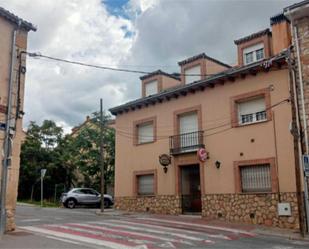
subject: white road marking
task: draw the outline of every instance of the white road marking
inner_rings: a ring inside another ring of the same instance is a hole
[[[77,245],[81,245],[81,243],[66,239],[56,237],[52,236],[46,236],[46,238],[54,239],[55,240],[62,241],[68,243],[76,244]]]
[[[19,221],[21,222],[37,222],[42,220],[40,219],[25,219],[23,220]]]
[[[99,229],[108,231],[113,232],[124,232],[133,235],[147,237],[160,240],[172,242],[185,244],[188,245],[193,246],[193,244],[191,242],[182,240],[181,239],[179,240],[168,238],[165,237],[148,234],[137,232],[131,232],[126,230],[122,230],[109,228],[98,226],[85,224],[81,224],[73,223],[77,225],[83,226],[87,229],[87,227]],[[107,225],[107,223],[102,223],[105,225]],[[85,230],[87,231],[90,232],[88,231],[90,230]],[[72,227],[69,228],[72,229]]]
[[[123,235],[113,234],[107,234],[102,231],[96,231],[88,229],[86,228],[91,227],[91,228],[94,226],[86,226],[85,224],[71,223],[72,224],[53,225],[48,225],[48,227],[61,228],[73,231],[84,232],[94,235],[102,236],[104,238],[109,239],[107,238],[123,239],[124,236]],[[130,239],[126,238],[126,240],[137,244],[144,244],[149,242],[148,240],[144,241],[146,240]],[[106,231],[110,231],[110,229],[108,229],[100,227],[102,229]],[[72,225],[76,225],[81,226],[83,227],[75,227]]]
[[[81,236],[69,234],[61,232],[53,231],[46,229],[27,226],[25,227],[19,227],[22,229],[33,232],[41,234],[45,234],[50,236],[50,235],[62,238],[74,240],[81,242],[92,244],[109,247],[109,248],[116,249],[147,249],[147,245],[135,246],[129,246],[118,243],[107,241],[95,239]]]
[[[244,234],[250,236],[255,236],[255,234],[248,232],[244,230],[229,228],[221,227],[217,226],[200,224],[196,224],[184,222],[172,220],[167,220],[155,218],[150,218],[140,217],[136,219],[149,220],[157,221],[165,223],[171,223],[190,226],[197,227],[201,227],[216,230],[222,231],[235,233],[238,234]]]
[[[114,224],[113,224],[109,222],[90,222],[93,224],[101,224],[109,226],[124,228],[126,229],[139,231],[143,231],[151,233],[163,234],[166,235],[167,233],[166,231],[160,230],[151,229],[143,227],[133,227],[128,225]],[[184,239],[199,241],[203,241],[203,239],[186,235],[173,232],[168,232],[168,234],[173,236],[180,237]],[[115,220],[112,221],[115,222]]]
[[[231,240],[229,237],[221,234],[210,234],[201,232],[186,230],[178,228],[173,228],[162,226],[155,224],[147,224],[136,222],[120,220],[112,220],[113,222],[123,224],[133,225],[137,225],[143,227],[156,228],[167,231],[176,231],[182,233],[184,233],[201,236],[207,235],[209,237],[223,239],[227,240]],[[91,223],[97,223],[95,222],[88,222]],[[157,229],[156,232],[158,231]],[[183,237],[183,234],[182,235]]]

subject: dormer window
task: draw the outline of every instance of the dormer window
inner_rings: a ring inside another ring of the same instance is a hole
[[[265,55],[264,54],[264,45],[265,44],[261,43],[259,44],[245,48],[243,51],[244,63],[245,65],[253,63],[260,60],[264,59]]]
[[[152,80],[154,81],[147,82],[145,85],[145,97],[159,93],[158,92],[158,81],[156,80]]]
[[[199,65],[195,66],[194,66],[184,70],[185,76],[185,84],[186,84],[201,80],[201,66]]]

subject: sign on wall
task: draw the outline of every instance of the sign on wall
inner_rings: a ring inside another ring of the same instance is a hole
[[[309,177],[309,155],[303,155],[303,159],[304,171],[306,177]]]

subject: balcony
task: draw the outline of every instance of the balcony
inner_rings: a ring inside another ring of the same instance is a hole
[[[173,156],[174,155],[186,153],[193,152],[197,151],[200,148],[204,148],[205,146],[203,140],[203,131],[195,131],[197,132],[183,133],[185,134],[175,135],[170,137],[170,152]]]

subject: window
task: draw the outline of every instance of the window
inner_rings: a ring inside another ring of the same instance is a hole
[[[264,45],[265,44],[262,43],[246,48],[243,50],[244,64],[249,64],[264,59]]]
[[[154,141],[154,127],[153,122],[147,122],[149,123],[145,123],[137,125],[137,143],[140,144],[152,142]]]
[[[193,113],[184,114],[179,116],[179,144],[181,149],[182,147],[182,151],[185,151],[190,150],[199,144],[198,122],[198,117],[197,112],[191,112]]]
[[[257,97],[259,98],[252,99],[244,102],[240,102],[236,105],[238,105],[238,121],[240,125],[252,123],[259,122],[267,120],[267,116],[265,102],[265,98],[263,97]]]
[[[263,165],[259,165],[243,166],[240,168],[241,184],[241,188],[242,192],[271,192],[272,190],[271,171],[270,166],[269,164],[265,164]]]
[[[185,76],[185,84],[192,83],[192,82],[201,80],[201,69],[200,65],[196,66],[195,66],[184,70]]]
[[[245,54],[246,60],[245,59],[246,63],[247,64],[254,62],[253,61],[253,52],[250,52]]]
[[[264,57],[264,48],[260,48],[262,49],[259,49],[255,51],[256,55],[256,60],[258,61],[263,59]]]
[[[140,195],[153,195],[154,193],[154,174],[150,174],[146,175],[138,175],[137,178],[137,194]]]
[[[158,92],[158,82],[159,81],[155,80],[147,83],[145,83],[145,97],[159,93]]]

